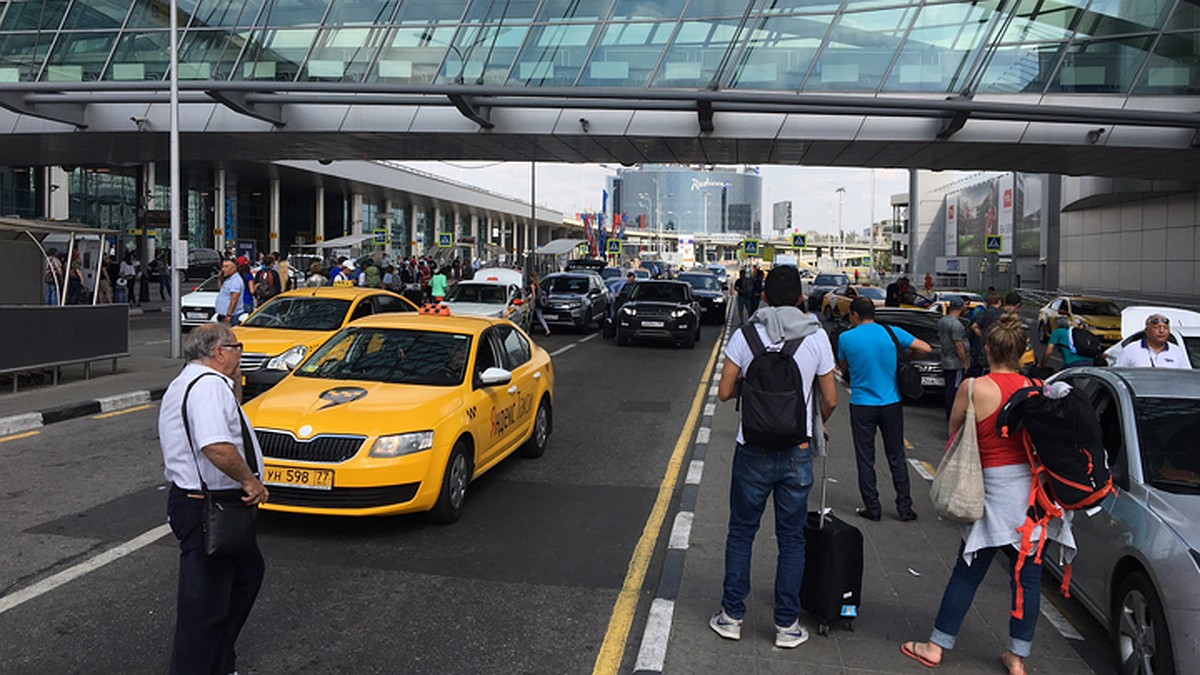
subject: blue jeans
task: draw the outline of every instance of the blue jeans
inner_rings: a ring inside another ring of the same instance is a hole
[[[58,305],[59,295],[58,296],[59,287],[52,283],[46,283],[45,286],[44,305]]]
[[[956,638],[979,585],[985,576],[997,552],[1003,551],[1008,559],[1008,568],[1011,576],[1019,552],[1011,546],[986,548],[978,550],[971,565],[967,565],[962,556],[963,546],[960,545],[955,566],[939,607],[930,641],[946,649],[953,649]],[[1031,556],[1026,559],[1020,575],[1020,583],[1024,590],[1023,618],[1019,620],[1010,615],[1009,624],[1010,642],[1009,651],[1022,658],[1029,657],[1040,609],[1042,565],[1035,563],[1035,557]],[[1016,578],[1011,583],[1014,610],[1016,595]]]
[[[746,613],[745,601],[750,589],[752,546],[769,496],[774,496],[776,539],[779,546],[776,571],[774,620],[776,625],[789,626],[798,618],[800,611],[800,588],[804,573],[805,555],[804,529],[807,518],[807,498],[813,484],[812,452],[808,447],[779,451],[738,443],[734,456],[730,496],[730,514],[725,556],[725,573],[721,606],[730,617],[741,619]]]

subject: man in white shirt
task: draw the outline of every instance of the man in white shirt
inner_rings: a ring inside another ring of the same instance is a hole
[[[183,344],[183,354],[188,363],[169,386],[163,398],[159,416],[159,435],[167,479],[171,484],[168,496],[168,520],[181,548],[177,602],[177,614],[170,673],[232,673],[236,671],[234,645],[256,599],[266,569],[259,549],[241,555],[209,556],[204,546],[204,491],[236,491],[246,505],[255,506],[268,500],[269,494],[256,472],[262,465],[262,452],[240,405],[240,361],[242,349],[231,329],[223,323],[208,323],[191,330]]]
[[[1115,364],[1116,367],[1142,367],[1191,369],[1189,357],[1184,348],[1170,342],[1170,325],[1169,318],[1161,314],[1153,314],[1146,318],[1143,339],[1125,346]]]

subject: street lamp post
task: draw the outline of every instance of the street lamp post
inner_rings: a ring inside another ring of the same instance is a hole
[[[844,268],[845,265],[845,255],[846,255],[844,242],[843,219],[843,210],[845,190],[844,186],[838,186],[835,191],[838,196],[838,221],[839,243],[841,251],[841,263]]]
[[[170,254],[171,288],[170,315],[170,354],[172,358],[181,358],[182,352],[181,291],[180,269],[186,269],[188,251],[185,243],[181,244],[182,239],[180,205],[181,178],[180,173],[179,105],[178,64],[178,0],[171,0],[169,8],[170,36],[170,110],[169,114],[170,176]]]

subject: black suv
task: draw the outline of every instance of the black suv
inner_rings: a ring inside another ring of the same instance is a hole
[[[839,287],[849,285],[851,282],[849,276],[843,273],[819,273],[814,280],[811,291],[808,296],[807,301],[808,311],[820,312],[824,295]]]
[[[648,339],[667,340],[681,344],[688,348],[693,348],[701,335],[700,321],[701,309],[689,283],[678,281],[638,281],[630,292],[629,297],[617,313],[616,337],[618,345],[627,345],[631,339]]]
[[[193,248],[188,251],[188,263],[185,273],[185,279],[206,279],[220,271],[222,260],[221,254],[213,248]]]
[[[609,295],[600,276],[591,272],[566,272],[547,275],[541,282],[541,289],[547,294],[548,306],[543,311],[543,316],[548,323],[564,323],[572,325],[579,330],[586,330],[593,321],[602,327],[608,313]]]
[[[700,304],[703,319],[713,323],[724,323],[727,308],[726,295],[717,276],[707,272],[686,272],[678,274],[677,279],[688,283],[692,286],[693,292]]]

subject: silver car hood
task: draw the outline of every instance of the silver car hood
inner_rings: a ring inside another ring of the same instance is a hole
[[[1193,550],[1200,550],[1200,495],[1172,493],[1150,487],[1147,491],[1149,508],[1155,513]]]

